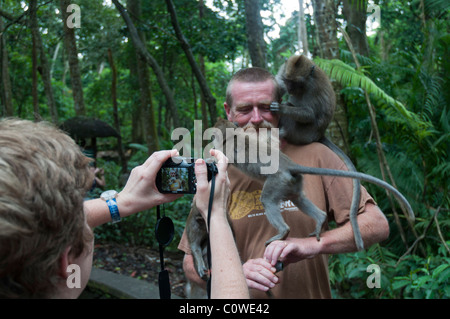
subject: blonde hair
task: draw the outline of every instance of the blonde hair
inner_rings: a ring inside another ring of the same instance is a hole
[[[59,278],[60,258],[66,248],[70,246],[73,257],[81,256],[88,242],[92,240],[92,231],[86,226],[83,208],[83,198],[93,179],[88,167],[90,161],[70,137],[49,123],[45,122],[34,123],[30,121],[15,119],[0,120],[0,298],[36,298],[49,297],[55,290]]]
[[[268,80],[272,80],[274,84],[274,98],[273,96],[274,101],[278,101],[282,98],[282,93],[277,81],[276,80],[275,76],[268,71],[262,68],[256,67],[250,67],[252,68],[247,68],[239,70],[233,75],[228,84],[226,91],[226,102],[230,108],[233,106],[233,100],[231,92],[232,84],[236,82],[252,82],[250,83],[259,82],[264,82]]]

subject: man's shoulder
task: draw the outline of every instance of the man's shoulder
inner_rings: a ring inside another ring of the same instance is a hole
[[[333,151],[325,145],[321,143],[317,142],[313,142],[313,143],[302,145],[286,144],[284,148],[283,147],[283,152],[288,153],[293,153],[297,154],[297,153],[301,154],[306,153],[309,155],[314,154],[326,154],[333,153]]]
[[[340,166],[341,161],[339,157],[329,148],[325,145],[318,142],[314,142],[309,144],[303,145],[298,145],[286,144],[283,149],[283,153],[284,153],[295,162],[301,165],[315,167],[326,167],[330,168],[333,167]]]

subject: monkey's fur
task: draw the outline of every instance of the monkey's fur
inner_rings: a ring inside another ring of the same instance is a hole
[[[197,272],[200,277],[204,280],[206,280],[208,275],[209,267],[207,260],[207,253],[206,249],[208,237],[207,233],[207,229],[205,221],[198,210],[194,199],[191,206],[191,211],[187,218],[186,225],[186,231],[188,240],[191,248],[192,254],[194,258],[194,265]]]
[[[344,171],[322,168],[307,167],[296,164],[280,151],[279,156],[279,170],[273,174],[262,174],[260,168],[267,164],[255,163],[230,163],[249,176],[264,182],[261,194],[261,201],[265,209],[265,214],[269,221],[277,230],[278,234],[266,241],[266,245],[275,240],[285,239],[290,231],[281,214],[279,205],[282,200],[290,200],[304,213],[313,218],[316,222],[315,231],[309,235],[315,235],[318,241],[322,226],[327,217],[326,213],[314,205],[304,194],[302,188],[303,174],[336,176],[338,177],[355,178],[376,184],[392,192],[407,210],[412,220],[414,220],[414,214],[408,202],[401,193],[387,183],[372,176],[358,172]],[[206,226],[193,202],[193,208],[187,220],[186,229],[197,271],[200,276],[204,278],[206,266],[203,253],[202,239],[206,234]],[[271,149],[274,144],[270,137],[266,142],[258,138],[256,133],[246,134],[244,149],[238,149],[236,140],[242,137],[242,132],[236,131],[234,136],[226,135],[226,128],[238,129],[236,125],[221,118],[214,126],[220,130],[224,137],[222,146],[214,144],[216,148],[225,151],[226,139],[234,138],[234,144],[233,154],[226,154],[230,159],[230,155],[236,160],[238,152],[245,152],[248,159],[248,150],[250,144],[268,143],[268,153],[273,154]]]
[[[288,92],[288,100],[286,104],[272,103],[270,111],[277,112],[281,115],[279,120],[280,136],[292,144],[297,145],[309,144],[313,142],[320,142],[328,147],[341,157],[349,170],[356,172],[356,168],[346,154],[328,139],[324,135],[327,128],[332,119],[334,112],[336,103],[336,99],[334,91],[330,81],[324,71],[315,65],[305,56],[291,56],[280,69],[276,77],[277,82],[283,94]],[[364,249],[364,245],[357,221],[357,214],[360,197],[360,181],[354,178],[353,183],[353,193],[352,204],[350,208],[350,219],[356,244],[358,250]]]
[[[324,71],[322,70],[306,57],[302,55],[300,56],[292,56],[283,64],[276,76],[277,82],[283,94],[288,92],[288,99],[287,104],[273,104],[270,108],[282,115],[279,122],[280,137],[284,138],[289,142],[296,145],[307,144],[318,141],[323,137],[328,126],[332,119],[335,110],[336,100],[335,93],[330,81]]]

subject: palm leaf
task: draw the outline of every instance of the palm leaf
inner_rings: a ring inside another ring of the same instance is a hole
[[[418,115],[410,111],[399,101],[392,97],[374,83],[371,79],[361,72],[357,71],[351,66],[340,60],[335,59],[331,60],[327,60],[319,58],[315,58],[314,61],[329,77],[334,79],[340,83],[344,87],[357,87],[362,89],[373,96],[378,100],[378,105],[383,105],[390,108],[393,108],[416,133],[421,137],[428,135],[429,133],[430,124],[420,119]]]
[[[424,9],[427,16],[432,17],[441,17],[448,13],[450,9],[450,2],[447,0],[426,0],[425,2],[424,0],[425,7]]]

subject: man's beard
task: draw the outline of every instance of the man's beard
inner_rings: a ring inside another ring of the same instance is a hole
[[[256,124],[249,123],[242,127],[243,130],[246,131],[250,129],[253,133],[254,131],[259,137],[259,129],[266,129],[267,131],[267,135],[262,135],[266,137],[267,137],[267,141],[274,147],[279,148],[280,146],[280,141],[278,129],[274,125],[269,122],[265,120],[262,120],[264,121],[260,123],[255,125]],[[272,128],[273,129],[277,130],[276,134],[274,136]]]

